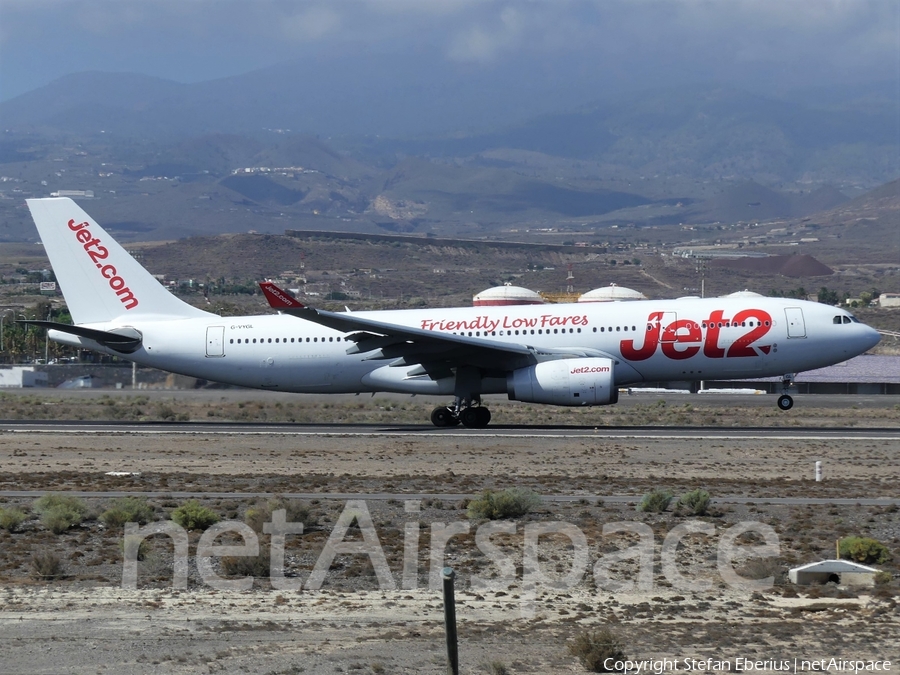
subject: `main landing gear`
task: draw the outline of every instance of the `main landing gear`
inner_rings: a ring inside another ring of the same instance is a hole
[[[793,385],[794,373],[784,374],[782,381],[782,395],[777,400],[777,405],[780,410],[785,411],[790,410],[794,404],[793,399],[787,392],[789,388]]]
[[[491,417],[490,410],[481,405],[480,398],[475,397],[469,400],[456,400],[452,406],[437,407],[432,411],[431,420],[436,427],[446,427],[455,426],[461,423],[468,428],[484,428],[490,423]]]

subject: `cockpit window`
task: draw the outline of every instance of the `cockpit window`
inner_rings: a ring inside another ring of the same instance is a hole
[[[841,324],[842,320],[841,322],[842,317],[839,315],[833,317],[833,323],[838,325]]]
[[[843,322],[844,324],[848,324],[852,322],[851,321],[850,317],[846,316],[843,317]]]
[[[854,316],[852,314],[848,316],[853,323],[860,323],[858,319]]]

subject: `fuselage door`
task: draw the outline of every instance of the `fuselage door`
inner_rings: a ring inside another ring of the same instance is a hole
[[[802,309],[798,307],[786,307],[785,312],[787,327],[787,338],[806,338],[806,333],[805,324]]]
[[[206,345],[206,357],[224,357],[224,336],[225,326],[211,326],[207,328]]]

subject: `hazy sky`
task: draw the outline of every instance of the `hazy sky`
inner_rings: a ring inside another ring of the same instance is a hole
[[[242,73],[292,58],[327,60],[391,52],[433,65],[438,60],[453,66],[516,74],[516,64],[540,65],[566,73],[565,79],[628,89],[682,81],[719,81],[758,90],[897,79],[900,72],[900,1],[891,0],[547,0],[495,2],[491,0],[343,0],[319,1],[259,0],[0,0],[0,100],[40,87],[65,74],[88,70],[137,72],[182,82],[194,82]]]

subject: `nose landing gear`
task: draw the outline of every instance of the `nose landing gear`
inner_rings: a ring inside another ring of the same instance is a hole
[[[778,398],[777,403],[778,408],[784,411],[790,410],[793,406],[793,399],[790,395],[784,394]]]
[[[782,393],[777,400],[777,405],[780,410],[785,411],[790,410],[793,406],[793,398],[787,393],[788,389],[792,386],[795,375],[794,373],[788,373],[783,376],[782,381]]]

